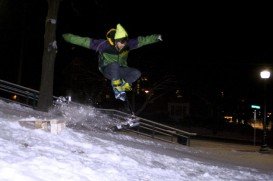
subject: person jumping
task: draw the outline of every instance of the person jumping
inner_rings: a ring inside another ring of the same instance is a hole
[[[128,35],[125,29],[120,25],[122,24],[117,24],[116,28],[110,29],[106,34],[106,39],[95,39],[87,37],[83,37],[69,33],[64,34],[62,35],[65,41],[70,43],[76,45],[93,50],[98,51],[98,67],[103,76],[111,81],[111,85],[116,99],[124,101],[126,100],[126,91],[132,91],[132,84],[141,76],[141,72],[138,69],[127,66],[127,60],[129,51],[142,47],[142,46],[162,41],[162,38],[160,34],[156,34],[147,36],[139,36],[135,38],[129,39]]]

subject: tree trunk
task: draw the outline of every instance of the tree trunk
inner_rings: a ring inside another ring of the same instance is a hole
[[[40,93],[38,103],[38,110],[42,111],[47,112],[52,105],[53,105],[53,89],[54,69],[55,59],[57,51],[56,34],[56,26],[58,11],[60,3],[61,0],[47,0],[48,4],[48,11],[45,23],[44,47],[44,48],[42,64],[42,72],[41,76]]]

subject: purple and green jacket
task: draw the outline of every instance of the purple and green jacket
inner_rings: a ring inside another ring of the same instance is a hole
[[[127,60],[129,51],[135,49],[142,47],[142,46],[158,42],[158,36],[160,35],[140,36],[138,37],[133,39],[129,39],[125,47],[120,51],[119,51],[114,47],[116,46],[111,45],[104,39],[94,39],[87,37],[82,37],[67,33],[69,34],[64,34],[63,37],[67,42],[93,50],[99,52],[99,70],[102,71],[104,67],[110,63],[117,62],[118,62],[120,66],[128,67],[127,66]]]

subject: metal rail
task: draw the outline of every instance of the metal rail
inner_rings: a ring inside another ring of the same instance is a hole
[[[2,99],[9,102],[15,102],[24,105],[24,106],[33,107],[33,108],[37,106],[39,95],[39,91],[22,86],[6,81],[0,79],[0,95],[1,99]],[[58,98],[54,96],[53,95],[53,99],[55,100]],[[15,97],[12,96],[17,96]]]
[[[131,129],[125,129],[128,131],[136,133],[142,135],[168,142],[174,143],[181,139],[185,139],[185,145],[191,146],[190,145],[190,138],[191,136],[195,136],[198,134],[188,132],[172,127],[146,119],[141,117],[135,116],[133,116],[133,118],[138,119],[140,123],[138,127],[135,127]],[[101,109],[97,108],[98,111],[103,112],[114,118],[118,118],[122,121],[126,121],[127,118],[131,118],[132,116],[133,115],[124,112],[113,109]]]
[[[9,82],[2,80],[0,80],[0,96],[7,101],[13,102],[17,102],[24,105],[28,106],[35,107],[37,104],[39,93],[38,91],[28,88],[22,86]],[[15,96],[17,97],[12,97]]]

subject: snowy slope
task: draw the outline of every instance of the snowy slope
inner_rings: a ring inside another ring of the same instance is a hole
[[[249,168],[229,165],[224,163],[214,163],[200,159],[195,155],[201,155],[202,152],[186,146],[161,142],[123,134],[115,133],[108,128],[115,122],[111,118],[98,112],[94,108],[79,105],[75,106],[62,106],[54,109],[47,114],[43,113],[15,104],[0,102],[0,180],[37,181],[41,180],[50,181],[54,180],[73,181],[97,180],[104,181],[121,181],[125,180],[136,181],[142,181],[200,180],[272,180],[273,173],[268,173]],[[60,117],[68,120],[68,128],[58,135],[54,135],[42,130],[35,130],[23,127],[19,125],[18,120],[25,118],[39,118],[49,117]]]

